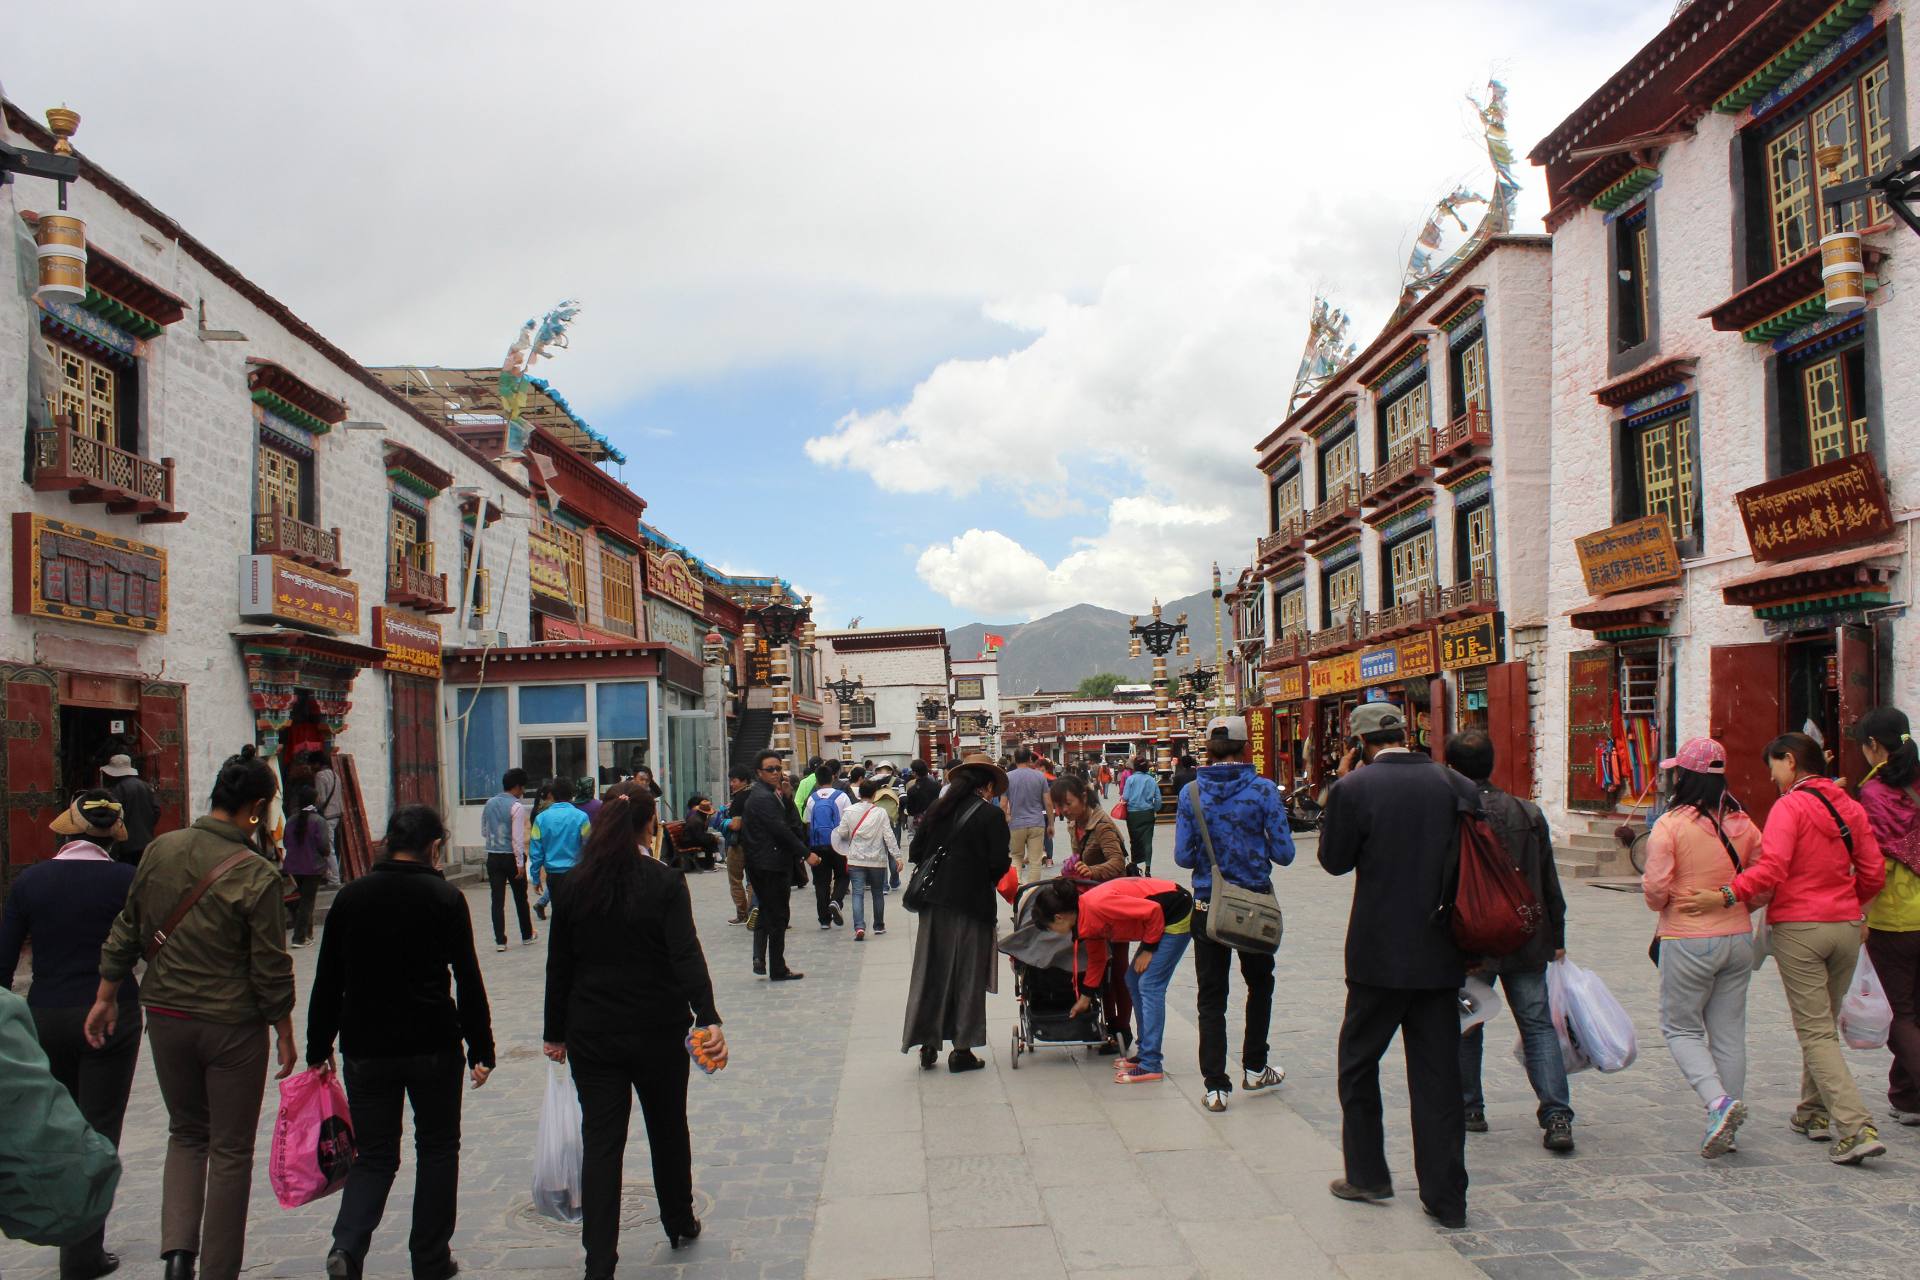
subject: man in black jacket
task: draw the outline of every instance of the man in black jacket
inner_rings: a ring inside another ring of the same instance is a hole
[[[1539,807],[1505,792],[1488,782],[1496,759],[1493,743],[1485,731],[1472,728],[1447,739],[1446,763],[1477,786],[1484,815],[1545,912],[1545,923],[1518,952],[1478,963],[1473,971],[1490,981],[1498,976],[1522,1038],[1527,1072],[1538,1101],[1537,1118],[1544,1132],[1543,1145],[1550,1151],[1566,1153],[1574,1150],[1569,1082],[1551,1018],[1546,979],[1548,962],[1565,958],[1565,904],[1545,818]],[[1477,1026],[1462,1038],[1461,1061],[1466,1130],[1487,1132],[1481,1074],[1484,1040],[1483,1027]]]
[[[770,750],[761,752],[755,760],[755,783],[746,798],[742,836],[747,876],[759,907],[754,932],[754,973],[764,973],[773,981],[798,980],[805,975],[787,968],[784,953],[785,936],[788,925],[795,859],[805,860],[809,865],[817,862],[792,825],[793,805],[781,796],[775,785],[785,772],[780,754]]]
[[[1329,794],[1318,855],[1323,867],[1335,876],[1358,871],[1345,952],[1348,998],[1339,1041],[1338,1066],[1346,1176],[1330,1185],[1336,1198],[1377,1201],[1394,1195],[1385,1150],[1378,1062],[1397,1031],[1403,1039],[1410,1095],[1416,1173],[1425,1212],[1451,1228],[1465,1225],[1466,1183],[1457,993],[1464,977],[1464,959],[1452,940],[1447,905],[1457,852],[1456,811],[1472,801],[1470,784],[1406,747],[1406,721],[1398,707],[1383,702],[1362,704],[1350,715],[1349,732],[1356,739]]]

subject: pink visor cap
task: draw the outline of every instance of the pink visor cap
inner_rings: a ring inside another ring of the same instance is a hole
[[[1725,775],[1726,767],[1726,751],[1718,741],[1709,737],[1696,737],[1685,742],[1674,757],[1661,761],[1659,767],[1663,770],[1677,767],[1696,773]]]

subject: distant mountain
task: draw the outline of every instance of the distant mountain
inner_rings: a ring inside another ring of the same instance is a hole
[[[1128,614],[1082,603],[1024,624],[971,624],[947,630],[951,652],[956,659],[981,653],[988,633],[1004,637],[1007,643],[998,656],[1002,695],[1073,689],[1083,677],[1103,671],[1121,674],[1131,682],[1144,682],[1152,677],[1152,656],[1128,660]],[[1214,658],[1214,614],[1210,590],[1164,604],[1163,615],[1169,622],[1186,612],[1193,658],[1168,657],[1170,671],[1183,671],[1194,658],[1209,665]]]

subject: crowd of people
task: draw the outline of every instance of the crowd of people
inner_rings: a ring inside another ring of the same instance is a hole
[[[588,1280],[616,1272],[624,1147],[636,1095],[648,1135],[661,1227],[676,1250],[698,1238],[687,1108],[690,1032],[699,1028],[704,1066],[724,1065],[728,1049],[684,873],[724,866],[735,924],[749,933],[752,972],[776,983],[803,979],[787,960],[793,893],[811,887],[818,928],[858,943],[884,939],[892,894],[917,918],[900,1047],[925,1069],[981,1070],[1005,908],[1066,949],[1071,1017],[1100,1028],[1120,1086],[1164,1080],[1168,992],[1181,963],[1193,955],[1204,1109],[1285,1082],[1270,1041],[1280,917],[1273,873],[1295,862],[1288,805],[1249,762],[1246,720],[1221,716],[1178,770],[1172,856],[1186,883],[1153,874],[1153,828],[1166,791],[1146,761],[1059,767],[1030,749],[894,768],[816,760],[799,776],[772,750],[732,769],[724,805],[698,794],[669,822],[650,773],[597,789],[510,769],[480,815],[496,950],[508,950],[508,901],[524,947],[547,933],[543,1051],[570,1072],[584,1120],[580,1202]],[[397,1174],[404,1111],[411,1110],[416,1157],[409,1254],[419,1280],[454,1276],[462,1098],[491,1078],[497,1051],[466,897],[440,873],[448,831],[430,806],[401,805],[388,822],[382,856],[338,890],[322,930],[313,926],[318,888],[338,871],[338,821],[327,813],[324,754],[288,782],[250,749],[222,764],[201,819],[157,834],[126,760],[103,771],[116,785],[81,792],[52,824],[60,852],[14,879],[0,919],[0,1063],[19,1108],[13,1143],[39,1161],[31,1184],[0,1177],[0,1227],[59,1249],[62,1280],[111,1273],[104,1229],[121,1167],[116,1152],[144,1034],[168,1122],[159,1232],[166,1280],[232,1280],[243,1268],[257,1127],[267,1078],[322,1068],[343,1080],[357,1149],[336,1210],[326,1275],[359,1278]],[[1726,785],[1726,751],[1710,737],[1690,740],[1660,766],[1667,785],[1643,876],[1665,1043],[1703,1111],[1702,1157],[1725,1157],[1748,1117],[1746,1003],[1756,967],[1774,959],[1805,1063],[1799,1101],[1786,1123],[1847,1166],[1887,1152],[1842,1051],[1837,1015],[1864,949],[1892,1008],[1889,1117],[1920,1126],[1920,760],[1904,713],[1884,707],[1852,726],[1871,769],[1854,789],[1828,776],[1820,744],[1785,733],[1764,752],[1778,792],[1763,829]],[[1566,908],[1542,811],[1494,786],[1494,744],[1478,729],[1448,738],[1441,762],[1412,747],[1399,709],[1368,702],[1350,714],[1348,749],[1326,794],[1317,859],[1329,874],[1356,876],[1345,950],[1346,1004],[1336,1051],[1345,1171],[1329,1188],[1341,1200],[1378,1201],[1395,1195],[1385,1144],[1379,1059],[1397,1034],[1406,1053],[1415,1174],[1424,1211],[1449,1228],[1467,1221],[1467,1133],[1486,1131],[1480,1028],[1462,1033],[1461,990],[1470,978],[1501,985],[1513,1014],[1546,1150],[1574,1154],[1576,1119],[1548,971],[1567,954]],[[1452,926],[1465,822],[1485,824],[1532,904],[1526,941],[1497,957],[1463,953]],[[296,1035],[294,950],[318,939],[303,1048]],[[1229,1069],[1228,994],[1236,968],[1244,991],[1238,1074]],[[1269,944],[1247,941],[1246,904],[1273,903]],[[9,989],[28,943],[34,980],[24,1005]]]

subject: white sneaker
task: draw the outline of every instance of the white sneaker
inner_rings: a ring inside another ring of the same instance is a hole
[[[1285,1069],[1268,1066],[1259,1071],[1245,1070],[1243,1074],[1243,1087],[1250,1092],[1279,1086],[1285,1079]]]
[[[1205,1094],[1203,1105],[1207,1111],[1217,1113],[1224,1112],[1228,1108],[1229,1091],[1223,1090],[1208,1090]]]
[[[1890,1108],[1888,1113],[1891,1119],[1904,1126],[1920,1126],[1920,1113],[1908,1112],[1895,1108]]]

